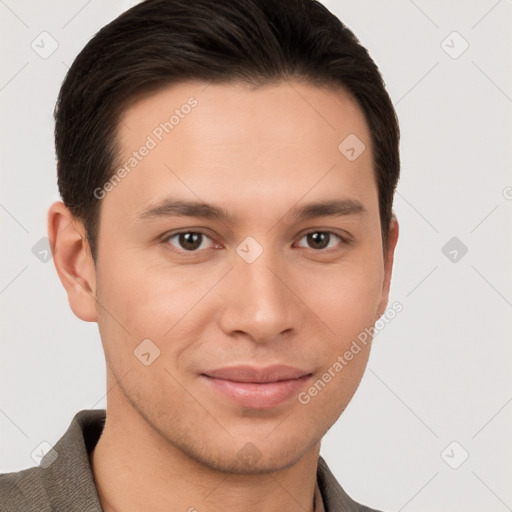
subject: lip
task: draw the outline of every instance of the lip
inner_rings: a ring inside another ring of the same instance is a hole
[[[212,370],[205,372],[201,375],[215,391],[223,395],[243,407],[257,409],[268,409],[276,407],[282,404],[298,393],[305,383],[311,376],[310,372],[286,365],[274,365],[262,368],[246,365],[240,365]]]

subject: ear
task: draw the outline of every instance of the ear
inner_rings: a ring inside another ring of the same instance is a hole
[[[74,217],[70,211],[60,200],[51,205],[48,214],[48,236],[53,256],[53,260],[60,279],[67,293],[70,306],[75,315],[85,321],[92,322],[97,321],[96,304],[96,275],[94,262],[92,258],[83,223]]]
[[[387,246],[384,252],[384,275],[381,300],[378,311],[377,319],[384,314],[388,303],[391,280],[395,248],[397,243],[399,232],[399,227],[398,220],[393,212],[388,232]]]

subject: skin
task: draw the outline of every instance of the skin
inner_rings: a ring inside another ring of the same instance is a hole
[[[90,255],[83,226],[60,201],[50,206],[49,233],[58,274],[67,291],[71,308],[80,319],[98,323],[107,365],[107,421],[90,461],[104,511],[177,510],[220,511],[312,511],[321,438],[343,412],[358,387],[369,356],[369,343],[305,406],[295,396],[274,408],[247,408],[234,403],[206,384],[201,372],[234,364],[265,366],[278,363],[296,366],[313,374],[300,391],[307,390],[350,346],[359,333],[375,323],[387,305],[398,224],[394,216],[390,226],[388,247],[383,250],[369,130],[361,110],[347,92],[294,82],[283,82],[255,89],[245,85],[184,83],[165,88],[132,104],[119,124],[120,164],[145,142],[155,128],[193,95],[199,103],[102,201],[96,266]],[[137,219],[143,210],[170,196],[187,201],[202,201],[222,207],[237,219],[233,221],[176,216]],[[306,203],[348,198],[363,204],[363,213],[295,220],[292,210]],[[365,143],[367,149],[352,163],[337,148],[350,133]],[[160,349],[160,356],[147,367],[133,354],[136,347],[147,337]],[[264,250],[254,262],[248,264],[235,250],[250,235]],[[195,253],[184,248],[175,232],[203,232],[206,236]],[[329,231],[351,241],[347,244],[333,235],[326,249],[304,235]],[[260,457],[251,463],[237,455],[250,442]]]

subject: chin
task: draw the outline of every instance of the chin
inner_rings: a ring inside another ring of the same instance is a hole
[[[273,443],[268,440],[249,440],[241,441],[233,439],[229,446],[202,446],[202,450],[198,450],[198,445],[189,446],[182,446],[182,450],[186,452],[188,456],[200,464],[218,472],[244,475],[269,473],[284,470],[298,463],[306,453],[314,447],[315,441],[306,440],[299,436],[291,440],[289,436],[285,439],[280,439],[276,437]]]
[[[288,468],[294,465],[301,459],[302,453],[293,454],[275,453],[269,454],[263,453],[256,449],[252,443],[247,443],[235,456],[224,454],[217,456],[202,457],[196,460],[202,464],[216,471],[224,473],[244,475],[251,475],[280,471]],[[240,453],[245,450],[244,455]]]

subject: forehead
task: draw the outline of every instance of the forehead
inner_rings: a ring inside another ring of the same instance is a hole
[[[124,110],[118,130],[119,137],[129,149],[139,141],[132,139],[141,135],[136,132],[153,133],[158,138],[159,126],[169,122],[172,126],[170,133],[190,136],[193,131],[199,135],[211,135],[214,130],[219,142],[223,140],[242,140],[248,135],[254,135],[256,131],[263,139],[272,137],[292,124],[298,141],[305,135],[323,139],[328,131],[341,137],[348,129],[357,132],[363,139],[368,139],[368,128],[362,111],[354,97],[344,88],[321,87],[287,80],[255,88],[244,83],[208,84],[201,82],[188,82],[175,84],[150,93],[136,96]],[[206,125],[202,122],[208,118],[213,124]],[[187,123],[181,123],[187,117]],[[182,127],[189,126],[190,130]]]
[[[118,203],[119,208],[129,205],[136,209],[150,202],[156,202],[169,194],[211,202],[244,210],[256,204],[261,208],[268,204],[297,202],[307,194],[309,199],[338,191],[338,196],[352,196],[367,202],[377,198],[373,171],[369,130],[364,116],[356,101],[345,90],[322,88],[302,83],[284,81],[279,83],[256,88],[243,84],[209,84],[194,82],[181,83],[157,91],[132,103],[122,116],[117,135],[120,146],[117,169],[124,167],[123,180],[109,194],[107,203]]]

